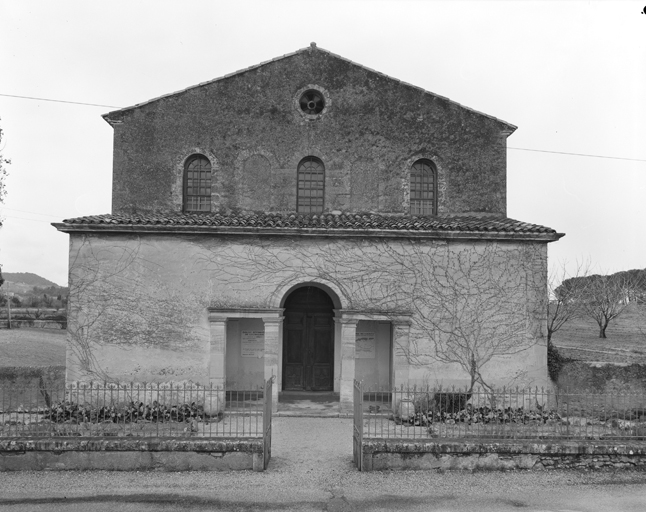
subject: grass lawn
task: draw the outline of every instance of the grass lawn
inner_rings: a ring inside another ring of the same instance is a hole
[[[65,366],[66,330],[57,329],[20,328],[18,329],[0,329],[0,367],[23,366]]]
[[[553,337],[554,344],[558,347],[593,350],[619,354],[634,359],[634,362],[641,362],[646,363],[646,305],[630,304],[619,317],[611,321],[606,331],[606,339],[599,338],[599,328],[597,324],[592,318],[584,317],[571,320],[559,331]],[[582,359],[604,361],[603,354],[593,353],[586,355],[582,350],[576,354]],[[607,361],[615,361],[612,357]]]

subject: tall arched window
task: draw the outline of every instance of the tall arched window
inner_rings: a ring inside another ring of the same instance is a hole
[[[411,215],[435,215],[437,210],[436,202],[436,169],[434,164],[430,160],[422,159],[415,162],[411,168],[410,179],[410,211]]]
[[[305,157],[299,164],[297,171],[298,190],[297,191],[297,211],[300,213],[322,213],[324,205],[324,192],[325,170],[324,166],[321,160],[315,157]]]
[[[202,155],[192,155],[186,162],[184,176],[184,212],[211,212],[211,164],[209,160]]]

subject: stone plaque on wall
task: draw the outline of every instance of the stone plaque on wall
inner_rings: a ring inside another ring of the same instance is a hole
[[[374,332],[356,332],[356,339],[355,358],[359,358],[374,359],[376,356],[376,341]]]
[[[257,357],[259,358],[264,356],[264,330],[258,331],[243,330],[241,333],[241,357]]]

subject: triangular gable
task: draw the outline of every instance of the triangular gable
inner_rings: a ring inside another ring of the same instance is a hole
[[[422,88],[390,76],[319,47],[314,42],[310,46],[260,63],[225,75],[220,77],[191,86],[184,89],[153,98],[144,102],[103,114],[102,116],[107,122],[111,121],[113,116],[118,117],[118,114],[144,106],[160,100],[181,94],[194,89],[212,84],[229,78],[238,75],[255,70],[263,66],[292,57],[305,52],[318,51],[323,52],[334,58],[338,59],[402,85],[432,96],[446,101],[461,108],[472,112],[476,114],[496,121],[506,126],[510,134],[516,130],[517,126],[490,115],[465,106],[446,97],[426,90]]]

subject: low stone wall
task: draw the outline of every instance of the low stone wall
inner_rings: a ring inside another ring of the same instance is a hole
[[[619,395],[630,394],[642,396],[642,405],[646,406],[643,400],[646,395],[646,364],[631,364],[595,363],[588,361],[573,361],[565,364],[560,373],[557,385],[559,389],[582,393],[597,393]]]
[[[67,329],[67,320],[50,320],[46,319],[42,320],[30,319],[16,319],[12,318],[11,324],[11,328],[23,328],[27,327],[31,328],[35,328],[64,330]],[[0,318],[0,326],[3,328],[7,328],[7,317],[3,318]]]
[[[0,471],[41,470],[97,470],[136,471],[148,470],[167,471],[219,471],[246,470],[263,471],[263,439],[225,440],[172,440],[147,438],[147,439],[110,440],[104,439],[24,439],[0,440]]]
[[[628,365],[635,364],[646,364],[646,354],[642,352],[638,352],[630,350],[623,350],[619,349],[609,350],[601,350],[578,347],[556,345],[560,355],[564,357],[575,361],[588,363],[599,362],[622,364]]]
[[[629,444],[562,441],[554,443],[536,442],[452,442],[448,443],[420,442],[400,440],[363,440],[363,471],[390,469],[483,470],[501,470],[524,469],[538,470],[562,468],[585,468],[590,469],[609,468],[629,468],[646,470],[646,442],[638,441]]]
[[[47,367],[0,367],[0,412],[4,408],[17,410],[18,406],[24,409],[28,409],[46,406],[45,392],[53,402],[64,398],[62,394],[65,386],[65,366],[51,366]]]

